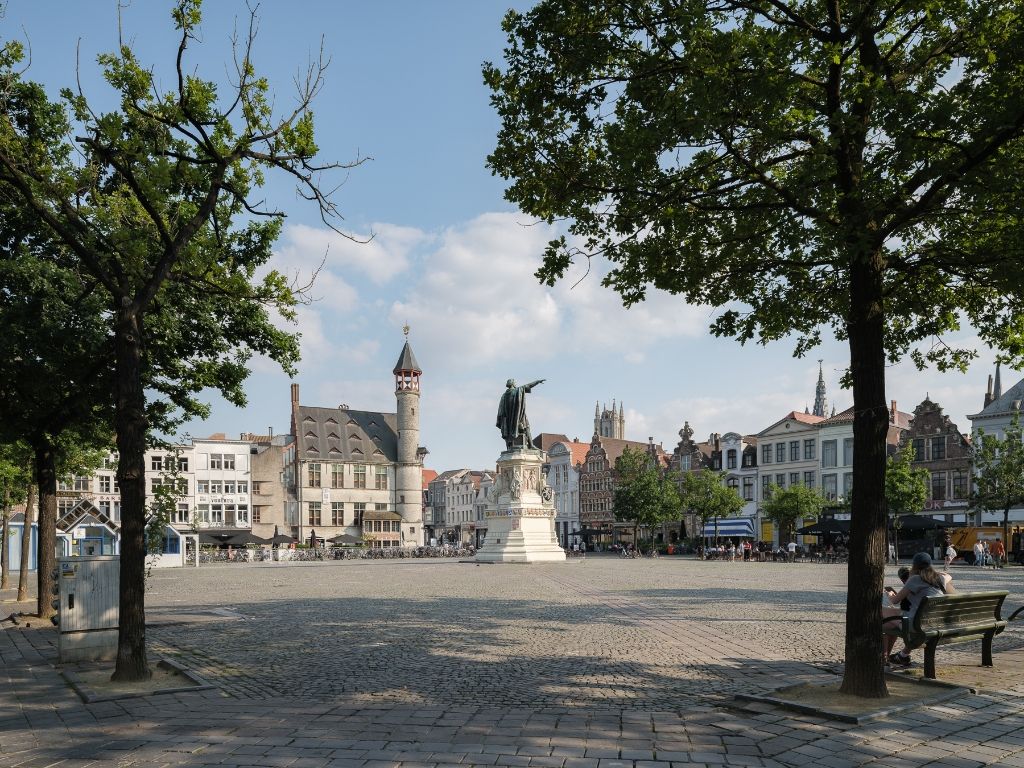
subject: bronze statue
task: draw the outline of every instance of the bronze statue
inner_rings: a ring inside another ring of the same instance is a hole
[[[500,398],[496,425],[505,441],[507,450],[517,447],[527,448],[531,446],[532,439],[525,406],[526,396],[534,387],[544,382],[544,378],[522,386],[516,386],[514,379],[508,379],[506,386],[506,390]]]

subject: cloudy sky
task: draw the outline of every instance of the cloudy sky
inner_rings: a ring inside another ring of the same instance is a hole
[[[392,369],[401,349],[405,322],[423,373],[421,437],[432,469],[491,466],[503,446],[493,421],[505,379],[547,379],[530,397],[529,414],[534,431],[561,432],[587,441],[593,430],[594,403],[625,402],[627,438],[674,444],[686,419],[699,437],[715,432],[756,433],[791,411],[812,404],[820,357],[830,398],[841,411],[852,399],[837,383],[849,359],[844,345],[829,341],[809,358],[794,359],[789,341],[762,347],[711,337],[706,330],[715,312],[654,291],[644,304],[625,311],[614,293],[599,286],[604,264],[576,272],[554,288],[542,287],[533,276],[552,230],[528,219],[503,199],[503,183],[484,167],[498,128],[480,73],[482,61],[500,61],[504,38],[499,26],[509,0],[337,0],[331,2],[263,3],[254,63],[274,86],[281,109],[290,103],[295,73],[322,47],[332,61],[315,107],[318,142],[326,159],[373,158],[350,173],[336,195],[346,230],[369,243],[347,241],[326,228],[283,179],[270,178],[266,197],[289,214],[273,266],[305,277],[324,261],[312,294],[317,299],[299,312],[303,357],[297,378],[303,404],[394,410]],[[56,91],[80,79],[86,94],[101,106],[111,98],[95,65],[96,54],[116,48],[118,36],[117,2],[9,0],[2,27],[28,41],[32,59],[27,75]],[[907,363],[888,369],[888,396],[907,412],[928,394],[967,432],[966,414],[979,410],[995,354],[983,348],[967,375],[916,371]],[[289,379],[266,360],[254,360],[247,408],[231,407],[211,393],[212,417],[187,427],[191,435],[288,429]],[[167,2],[133,0],[121,11],[121,34],[168,84],[175,48]],[[210,79],[223,79],[230,60],[230,36],[235,23],[247,24],[245,4],[234,0],[208,2],[201,42],[189,66]],[[975,338],[968,331],[947,341],[972,346]],[[1019,378],[1006,373],[1004,389]]]

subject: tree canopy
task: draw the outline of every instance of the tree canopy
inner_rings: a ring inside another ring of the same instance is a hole
[[[761,506],[764,517],[776,523],[780,531],[780,537],[790,541],[794,540],[796,523],[804,520],[818,517],[828,503],[816,489],[801,485],[794,485],[787,488],[771,485],[768,497]]]
[[[511,180],[506,197],[544,222],[567,221],[567,234],[551,242],[537,276],[550,285],[576,260],[605,258],[612,267],[603,280],[629,304],[642,300],[652,284],[690,302],[720,307],[711,331],[747,342],[796,337],[796,354],[807,352],[827,329],[849,344],[855,447],[844,692],[873,697],[888,695],[877,660],[881,650],[880,604],[885,552],[885,363],[910,355],[919,365],[964,366],[975,352],[942,344],[941,337],[970,321],[982,339],[1019,361],[1024,355],[1024,266],[1021,230],[1024,171],[1024,9],[1017,3],[982,0],[835,0],[826,4],[809,0],[544,0],[524,13],[510,11],[503,23],[509,39],[502,66],[485,65],[484,75],[501,121],[497,147],[488,160],[493,172]]]
[[[620,521],[632,522],[634,526],[634,543],[636,543],[637,531],[640,526],[652,528],[668,520],[674,519],[679,510],[679,499],[675,484],[655,462],[649,453],[643,450],[627,447],[615,462],[616,482],[613,499],[615,518]]]
[[[901,449],[887,459],[885,481],[885,493],[889,514],[894,518],[906,514],[916,514],[922,511],[928,496],[929,472],[923,468],[913,466],[914,450],[912,443],[908,441]]]
[[[684,472],[680,484],[680,500],[682,507],[698,518],[701,523],[701,531],[707,525],[708,521],[717,518],[727,518],[737,515],[742,509],[745,502],[736,490],[724,484],[724,473],[707,470]]]

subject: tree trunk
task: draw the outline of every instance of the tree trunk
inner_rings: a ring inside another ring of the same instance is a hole
[[[1003,530],[1003,545],[1004,555],[1008,565],[1011,548],[1011,544],[1009,536],[1009,522],[1008,518],[1010,509],[1008,507],[1004,509]],[[1003,565],[1000,561],[999,566]]]
[[[845,670],[840,692],[870,698],[882,698],[888,695],[881,663],[882,648],[880,611],[884,572],[886,537],[886,509],[884,484],[889,414],[885,399],[885,355],[884,350],[883,259],[880,250],[854,246],[850,272],[851,288],[848,331],[854,410],[854,429],[853,498],[852,502],[845,647]]]
[[[10,568],[9,559],[10,555],[9,538],[9,518],[10,514],[8,506],[10,497],[9,488],[5,484],[2,505],[2,527],[0,527],[0,589],[9,589],[9,574]]]
[[[115,390],[115,427],[119,461],[117,475],[121,493],[121,535],[120,554],[119,633],[115,670],[111,679],[117,681],[135,681],[147,679],[151,675],[146,658],[144,593],[145,581],[145,455],[147,427],[145,412],[145,397],[142,381],[142,316],[130,306],[118,309],[115,334],[116,375]]]
[[[40,618],[48,618],[54,615],[52,588],[56,582],[53,573],[55,566],[57,511],[57,497],[56,462],[53,445],[46,441],[34,446],[36,475],[39,494],[37,577],[37,596],[38,614]]]
[[[30,482],[28,488],[25,507],[24,524],[22,535],[21,550],[19,569],[19,580],[17,598],[18,603],[28,601],[28,583],[29,555],[31,547],[31,534],[32,512],[35,501],[35,485]]]

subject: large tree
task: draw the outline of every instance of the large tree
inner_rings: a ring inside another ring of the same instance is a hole
[[[673,519],[679,508],[679,499],[675,483],[657,463],[650,453],[642,449],[627,447],[616,461],[615,468],[616,482],[613,501],[616,520],[633,523],[633,542],[638,544],[638,530],[642,526],[652,530],[666,520]]]
[[[978,510],[1002,513],[1003,543],[1009,553],[1011,544],[1009,533],[1009,513],[1012,508],[1024,506],[1024,435],[1018,415],[1014,415],[1002,436],[987,433],[980,428],[973,445],[974,489],[972,500]]]
[[[295,180],[300,194],[316,203],[328,224],[337,213],[319,185],[320,172],[341,166],[315,163],[316,147],[310,105],[322,82],[324,62],[313,63],[298,84],[296,105],[282,116],[276,115],[266,79],[257,76],[251,57],[255,20],[237,48],[233,80],[224,99],[215,83],[196,76],[188,63],[189,48],[199,38],[199,0],[179,0],[172,14],[180,38],[170,92],[160,93],[155,73],[143,66],[129,46],[99,58],[106,80],[116,89],[120,103],[109,112],[95,112],[82,92],[63,91],[72,119],[63,135],[75,144],[81,162],[40,163],[22,133],[9,121],[0,122],[0,181],[13,189],[106,296],[114,372],[113,405],[122,506],[119,644],[114,679],[133,680],[150,676],[145,651],[144,582],[145,560],[145,449],[154,418],[166,417],[176,406],[202,410],[194,395],[207,385],[219,388],[233,403],[245,402],[241,384],[247,374],[246,361],[254,351],[278,361],[290,373],[297,358],[297,339],[271,323],[272,310],[291,318],[297,293],[276,271],[256,277],[268,259],[284,213],[260,207],[257,190],[267,172],[279,171]],[[166,398],[147,402],[147,387]],[[4,82],[19,81],[8,65]]]
[[[484,67],[502,125],[490,168],[512,181],[506,196],[528,213],[548,222],[568,220],[568,236],[552,241],[537,276],[549,284],[564,275],[572,261],[603,255],[612,265],[603,282],[618,291],[626,304],[642,301],[650,284],[694,302],[723,308],[711,327],[716,334],[763,342],[795,336],[797,355],[816,345],[826,328],[848,342],[854,410],[855,457],[843,691],[872,698],[888,695],[878,660],[881,650],[880,605],[885,554],[886,363],[911,355],[919,365],[963,366],[973,352],[933,341],[971,321],[984,341],[1022,356],[1021,188],[1024,171],[1024,11],[1018,3],[981,0],[544,0],[527,12],[507,14],[505,65]]]

